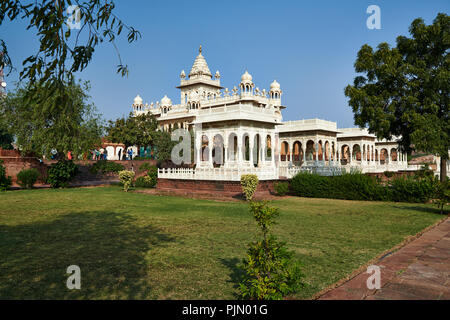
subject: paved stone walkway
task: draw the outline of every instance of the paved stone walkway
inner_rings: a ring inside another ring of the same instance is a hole
[[[395,252],[380,259],[372,264],[379,266],[381,271],[381,288],[371,290],[367,289],[367,280],[371,275],[364,271],[345,283],[319,297],[319,299],[333,300],[337,299],[354,300],[397,300],[401,299],[412,300],[420,299],[427,300],[450,300],[450,217],[446,220]]]

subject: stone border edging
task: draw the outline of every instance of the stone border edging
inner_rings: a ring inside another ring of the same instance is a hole
[[[409,236],[400,243],[395,246],[391,248],[386,250],[367,262],[351,273],[347,276],[332,284],[322,290],[311,297],[309,300],[316,300],[327,293],[335,289],[348,282],[363,272],[371,265],[385,257],[394,253],[420,237],[425,233],[438,226],[450,218],[448,214],[447,216],[438,221],[432,225],[427,227],[421,231],[414,235]]]

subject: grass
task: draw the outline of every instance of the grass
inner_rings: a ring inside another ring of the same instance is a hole
[[[0,193],[0,299],[235,299],[237,291],[236,285],[240,274],[238,264],[245,255],[247,243],[253,240],[257,229],[245,203],[198,200],[121,192],[118,187],[55,190],[31,190]],[[295,198],[285,198],[273,202],[281,211],[279,223],[274,229],[279,238],[286,241],[303,265],[307,287],[293,298],[307,298],[347,275],[374,257],[443,218],[432,205]],[[68,265],[78,265],[81,269],[81,290],[67,290],[66,285]]]

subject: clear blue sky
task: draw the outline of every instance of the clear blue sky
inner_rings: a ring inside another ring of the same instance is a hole
[[[345,86],[353,81],[355,74],[353,66],[357,52],[364,43],[375,46],[381,42],[394,44],[397,35],[408,35],[408,28],[413,19],[421,16],[428,25],[440,11],[449,14],[450,0],[413,1],[409,0],[381,1],[350,0],[342,1],[193,1],[174,1],[116,0],[117,15],[142,33],[142,39],[130,45],[125,41],[117,42],[124,63],[129,65],[130,73],[128,78],[122,78],[115,72],[118,61],[113,48],[110,44],[105,44],[97,50],[90,65],[79,77],[90,81],[92,100],[106,119],[112,119],[129,113],[133,99],[139,93],[147,103],[159,101],[166,93],[175,103],[179,103],[178,84],[182,68],[188,73],[197,54],[199,45],[204,47],[203,53],[212,72],[220,70],[222,86],[230,88],[239,83],[241,74],[248,68],[257,87],[268,89],[271,82],[275,79],[280,83],[283,91],[283,104],[288,107],[284,112],[284,120],[319,118],[338,122],[338,127],[353,127],[353,115],[343,91]],[[21,21],[0,25],[0,38],[6,41],[15,66],[20,70],[22,60],[36,51],[38,43],[32,30],[26,31]],[[366,27],[367,7],[373,4],[381,8],[381,30],[370,30]],[[18,79],[18,73],[13,73],[6,79],[11,90],[12,83]]]

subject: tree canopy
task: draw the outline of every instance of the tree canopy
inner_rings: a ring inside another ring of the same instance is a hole
[[[107,139],[115,143],[123,143],[127,147],[135,145],[138,146],[149,146],[154,144],[155,134],[157,127],[157,121],[154,115],[150,113],[134,116],[131,112],[127,118],[119,118],[114,121],[110,121],[107,130]]]
[[[379,44],[376,51],[366,44],[359,50],[355,64],[355,72],[363,74],[356,77],[353,85],[348,85],[345,89],[345,94],[349,99],[349,103],[353,110],[355,123],[363,128],[368,126],[369,132],[376,134],[380,138],[391,139],[398,136],[400,148],[407,152],[418,150],[441,156],[441,178],[445,173],[445,163],[450,145],[449,101],[450,83],[450,17],[443,13],[439,13],[431,25],[426,25],[421,18],[415,19],[409,29],[411,37],[399,36],[396,41],[397,46],[392,48],[386,43]]]
[[[0,103],[0,117],[7,126],[7,130],[15,136],[18,147],[24,153],[33,153],[50,157],[54,148],[62,158],[68,151],[72,151],[75,156],[83,154],[101,143],[101,137],[103,133],[102,121],[93,104],[89,103],[89,83],[65,81],[64,86],[65,98],[61,97],[58,91],[52,91],[39,82],[19,86],[16,90],[9,93]],[[57,111],[53,106],[58,105]]]
[[[110,0],[48,0],[36,1],[2,0],[0,4],[0,26],[7,21],[24,23],[27,30],[34,31],[39,42],[38,49],[30,54],[22,63],[23,68],[20,72],[21,87],[7,99],[8,103],[3,109],[4,115],[13,121],[7,125],[15,126],[12,130],[22,151],[34,151],[40,154],[47,154],[54,148],[61,152],[69,150],[80,152],[89,148],[98,141],[101,128],[94,107],[85,103],[87,98],[81,86],[75,83],[74,73],[83,71],[90,63],[97,47],[103,43],[111,43],[116,51],[118,60],[117,72],[124,76],[128,75],[128,67],[123,64],[115,41],[125,30],[129,44],[142,36],[137,30],[123,22],[115,13],[115,3]],[[6,41],[0,38],[0,68],[5,68],[9,74],[14,68]]]
[[[168,132],[159,131],[157,120],[153,114],[149,113],[134,116],[131,112],[127,118],[119,118],[114,121],[109,121],[109,125],[107,129],[107,139],[112,142],[117,143],[122,143],[126,146],[125,150],[130,146],[149,146],[156,147],[156,156],[160,163],[169,161],[171,158],[171,153],[174,146],[177,142],[171,140],[171,134]]]
[[[130,43],[141,37],[139,31],[126,24],[114,14],[115,5],[113,1],[107,0],[47,0],[26,2],[18,0],[1,0],[0,5],[0,25],[7,20],[13,21],[19,20],[26,23],[27,30],[34,30],[40,43],[39,49],[23,61],[24,68],[20,73],[20,78],[32,81],[41,80],[45,82],[63,81],[67,73],[71,74],[84,70],[91,61],[96,47],[103,42],[108,42],[112,43],[117,52],[118,61],[117,72],[123,75],[128,75],[128,67],[123,64],[115,42],[116,38],[125,30],[128,32],[127,39]],[[4,40],[0,38],[0,52],[4,53],[0,57],[0,66],[5,66],[11,71],[13,67],[7,45]],[[69,25],[74,17],[80,25],[74,28]],[[68,9],[74,5],[72,12]]]
[[[7,150],[9,150],[13,149],[12,143],[13,141],[13,137],[5,128],[0,125],[0,148]]]

